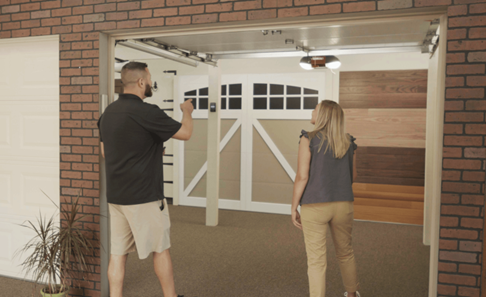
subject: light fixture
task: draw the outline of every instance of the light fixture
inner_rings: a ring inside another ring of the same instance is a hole
[[[307,56],[308,57],[303,57],[300,61],[300,65],[303,69],[310,70],[318,68],[327,68],[332,70],[340,67],[341,63],[337,57],[333,56],[315,56],[311,57]]]
[[[307,56],[305,57],[303,57],[300,61],[300,65],[303,69],[307,70],[311,70],[314,69],[311,63],[311,57]]]

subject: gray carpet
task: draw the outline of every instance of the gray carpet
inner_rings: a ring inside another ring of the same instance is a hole
[[[177,292],[188,297],[214,297],[230,296],[235,297],[308,296],[308,286],[306,272],[306,258],[302,233],[290,223],[290,216],[231,211],[220,211],[220,223],[218,227],[205,227],[205,210],[201,208],[169,206],[172,222],[171,234],[172,244],[171,253],[174,264],[174,269]],[[363,297],[379,297],[383,296],[406,297],[426,297],[428,292],[428,274],[429,248],[422,245],[422,227],[368,222],[355,222],[353,234],[354,247],[361,287],[360,291]],[[141,261],[134,253],[128,258],[124,297],[159,297],[163,296],[159,283],[153,271],[152,257]],[[327,297],[343,296],[344,290],[332,242],[329,242],[328,258]],[[31,296],[31,284],[0,277],[0,296],[11,297],[10,293],[2,295],[6,292],[16,292],[18,296]]]

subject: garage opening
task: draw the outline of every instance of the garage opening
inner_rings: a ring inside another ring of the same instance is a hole
[[[310,117],[312,110],[319,101],[329,99],[337,102],[345,109],[348,133],[357,138],[357,180],[353,186],[355,195],[355,219],[363,224],[356,228],[367,234],[383,229],[383,238],[372,238],[384,243],[376,256],[397,253],[413,261],[393,262],[401,267],[401,274],[391,275],[379,274],[383,281],[367,278],[365,270],[361,281],[371,296],[399,293],[399,289],[384,284],[392,279],[401,283],[409,279],[407,295],[424,296],[431,292],[428,283],[437,284],[432,272],[429,278],[429,261],[435,252],[428,247],[434,240],[432,218],[433,195],[429,186],[434,183],[432,156],[437,150],[433,126],[437,124],[436,107],[439,55],[440,20],[429,17],[358,23],[279,28],[183,35],[117,38],[114,53],[118,67],[129,61],[141,61],[147,63],[159,90],[147,102],[156,104],[176,119],[180,119],[179,104],[188,99],[193,99],[195,125],[192,139],[185,143],[169,141],[164,159],[165,195],[176,205],[187,207],[206,207],[209,96],[210,90],[208,71],[217,65],[221,72],[221,97],[218,103],[221,109],[219,208],[223,210],[260,212],[259,219],[274,218],[271,214],[290,214],[293,181],[297,170],[298,137],[301,130],[311,130]],[[340,60],[341,68],[304,70],[300,65],[301,59],[308,56],[333,56]],[[414,247],[410,255],[398,246],[387,245],[386,233],[399,235]],[[307,281],[304,269],[301,275],[302,281],[292,284],[292,289],[282,283],[275,284],[275,288],[306,292]],[[145,270],[150,271],[150,262],[139,264],[133,258],[126,279],[141,280],[136,271],[146,264]],[[194,208],[173,208],[172,221],[177,220],[173,214],[200,216]],[[123,87],[114,73],[115,101]],[[184,284],[194,294],[199,294],[188,279]],[[363,251],[362,258],[374,247],[369,245]],[[296,259],[301,268],[306,264]],[[388,267],[386,261],[379,268]],[[336,284],[336,293],[342,289]],[[298,251],[291,257],[299,257]],[[304,247],[297,245],[288,249]],[[180,234],[182,240],[187,234]]]

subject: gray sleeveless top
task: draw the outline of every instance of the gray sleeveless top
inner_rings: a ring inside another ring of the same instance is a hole
[[[311,158],[308,182],[301,199],[301,204],[306,204],[341,201],[354,201],[354,197],[352,188],[353,178],[353,160],[354,152],[357,147],[354,137],[350,136],[351,144],[345,156],[341,159],[334,158],[332,150],[330,147],[325,154],[324,152],[327,144],[327,140],[325,140],[321,150],[318,152],[321,139],[317,136],[310,140],[310,144]],[[309,139],[308,133],[302,129],[301,137],[303,136]]]

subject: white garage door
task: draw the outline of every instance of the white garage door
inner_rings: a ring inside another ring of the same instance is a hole
[[[28,229],[18,226],[27,220],[35,221],[40,212],[48,217],[56,213],[56,208],[43,192],[59,204],[59,45],[58,36],[52,37],[21,38],[8,40],[0,40],[0,218],[0,275],[12,277],[22,277],[20,264],[23,258],[14,257],[15,252],[25,244],[33,235]],[[55,221],[59,225],[58,214]]]

